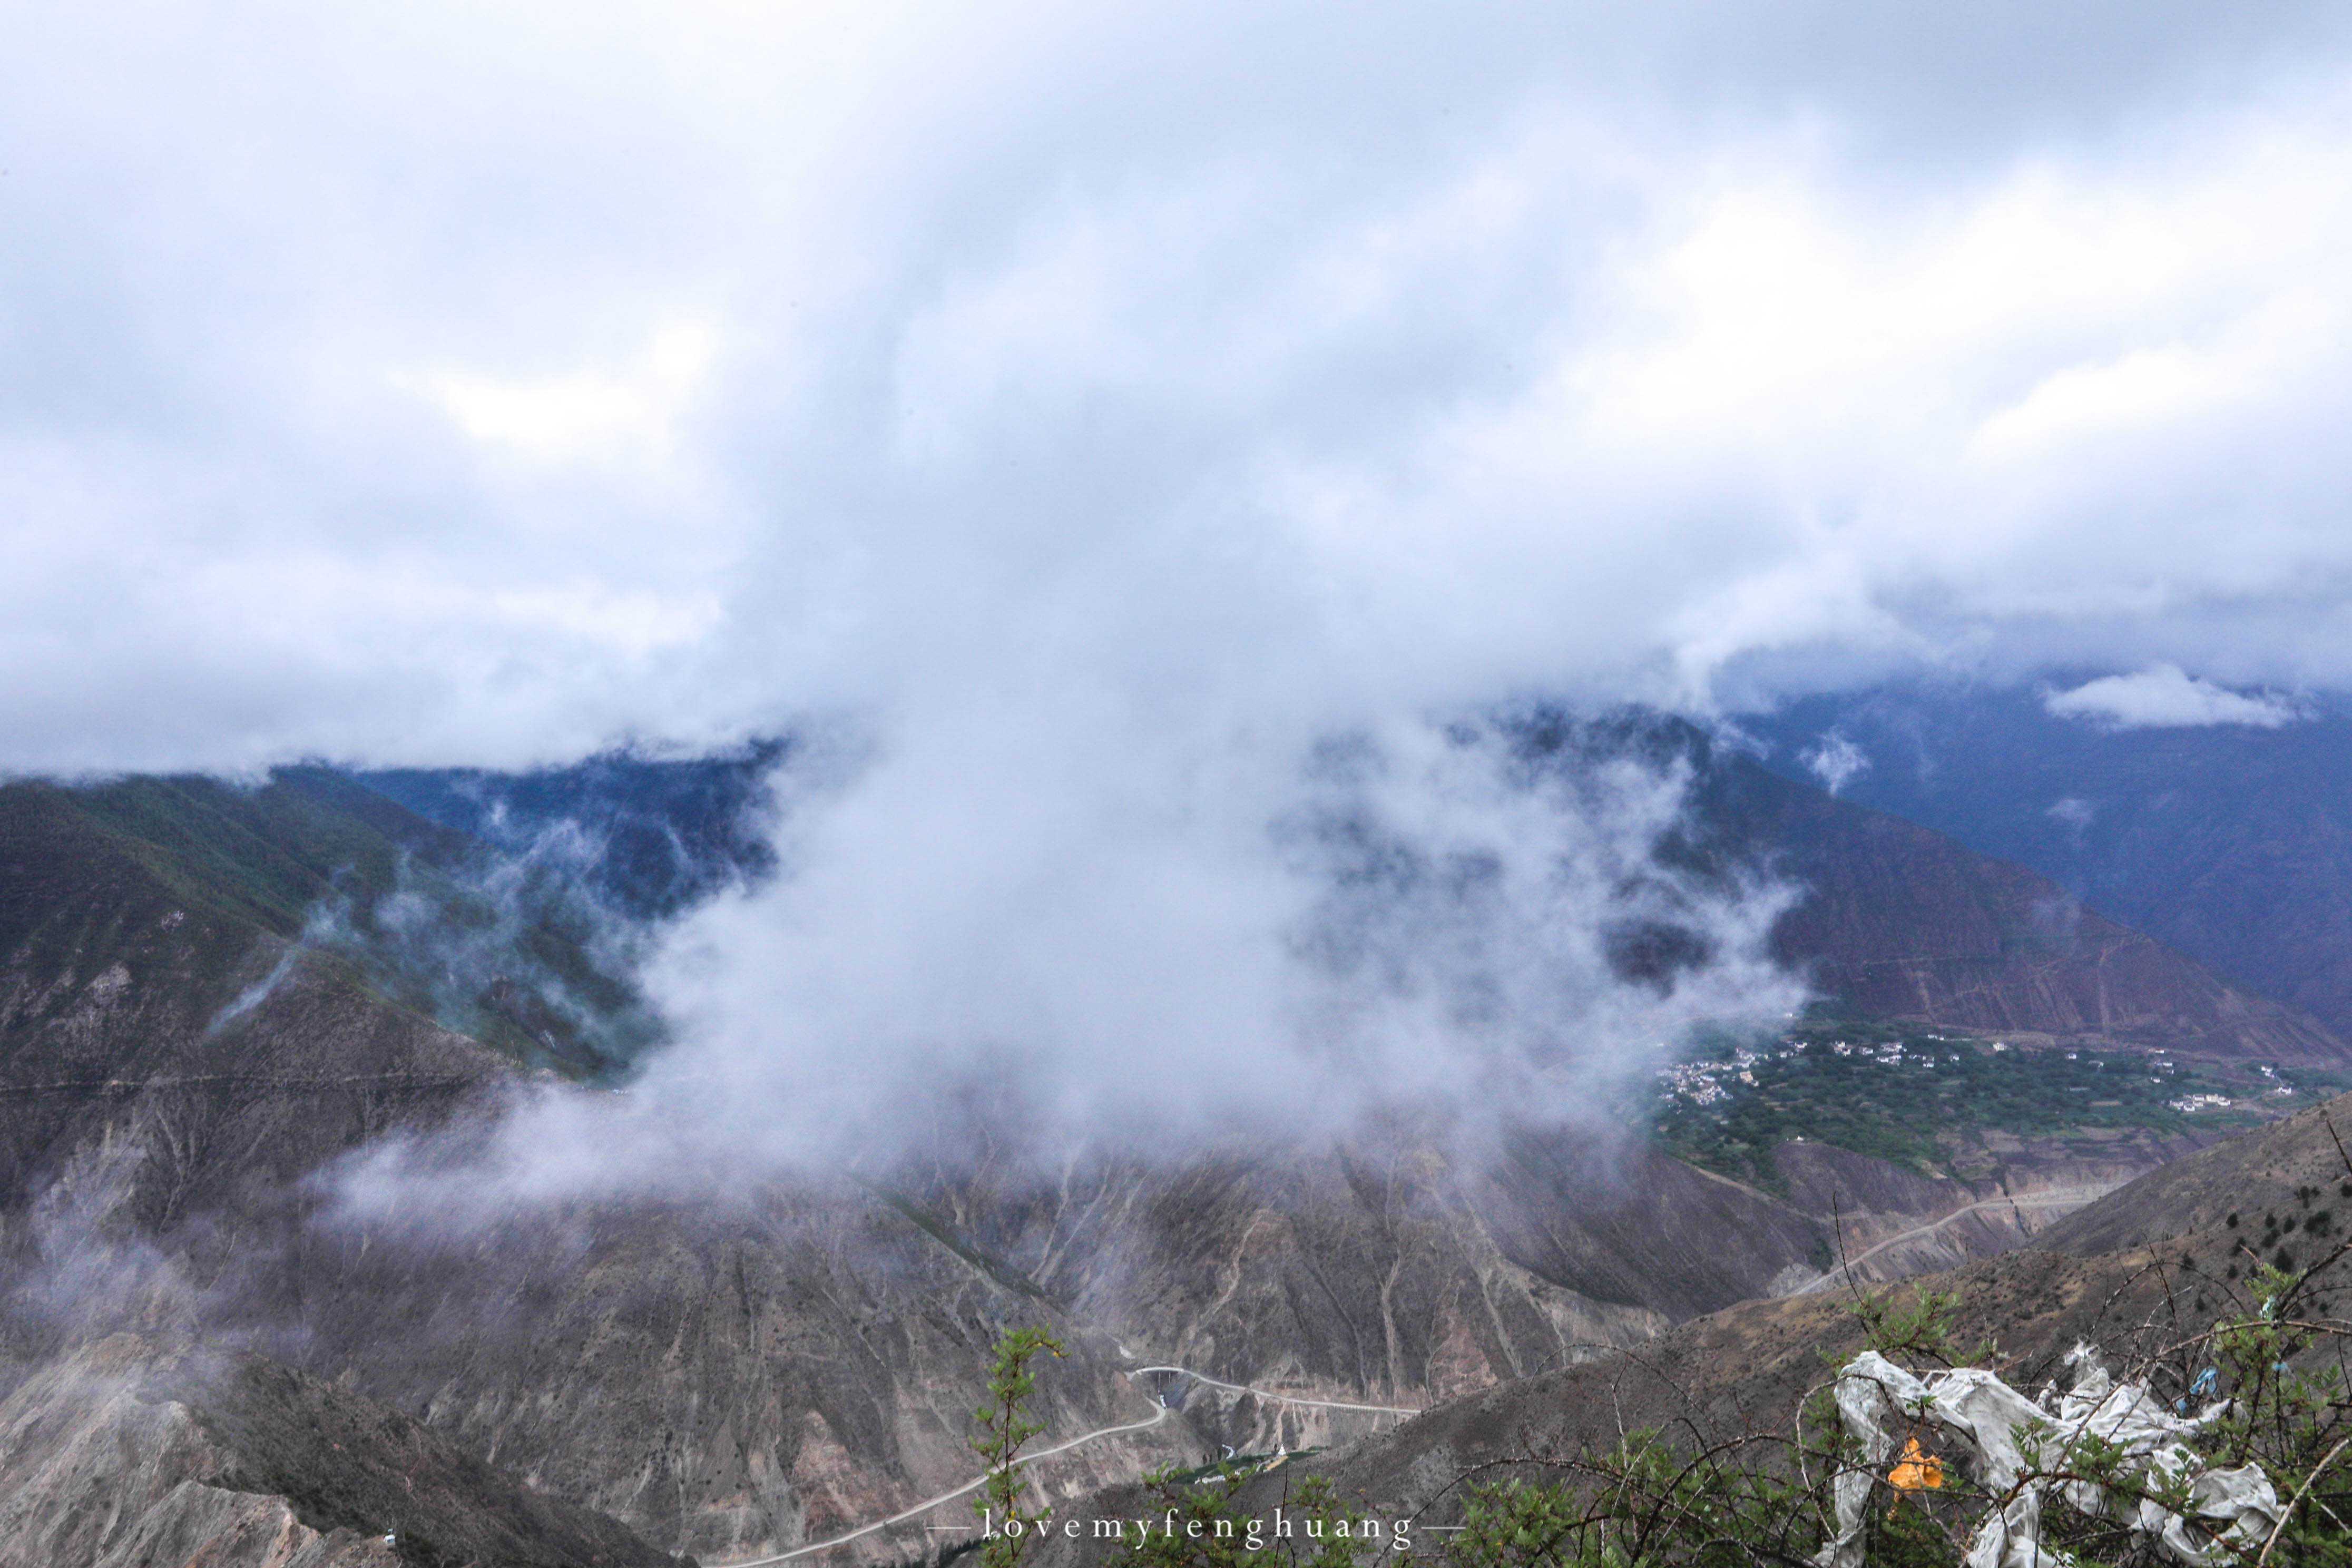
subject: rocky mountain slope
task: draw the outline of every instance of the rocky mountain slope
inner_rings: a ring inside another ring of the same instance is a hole
[[[1216,1161],[1169,1170],[1119,1163],[1052,1173],[1007,1171],[908,1183],[884,1198],[854,1183],[763,1187],[729,1209],[575,1208],[464,1227],[390,1223],[358,1229],[286,1218],[266,1238],[249,1227],[226,1254],[186,1234],[117,1230],[118,1256],[160,1257],[165,1270],[123,1296],[121,1317],[257,1348],[362,1389],[536,1485],[618,1517],[656,1543],[720,1562],[825,1538],[969,1480],[968,1422],[989,1344],[1013,1322],[1046,1323],[1073,1351],[1045,1375],[1042,1409],[1054,1439],[1151,1418],[1160,1394],[1180,1398],[1174,1418],[1072,1451],[1040,1475],[1055,1494],[1074,1495],[1170,1461],[1196,1462],[1221,1450],[1332,1446],[1394,1423],[1381,1407],[1412,1408],[1647,1339],[1689,1313],[1815,1278],[1830,1258],[1829,1205],[1855,1249],[1966,1205],[1970,1194],[1854,1155],[1791,1154],[1798,1202],[1785,1202],[1654,1157],[1611,1173],[1573,1146],[1528,1144],[1493,1167],[1452,1171],[1423,1153]],[[1939,1231],[1947,1246],[2011,1245],[2040,1216],[2030,1191],[1970,1219],[2014,1228]],[[863,1544],[873,1559],[917,1552],[930,1517]],[[86,1331],[105,1321],[82,1293],[74,1309]],[[51,1271],[26,1274],[18,1295],[53,1289]],[[46,1249],[37,1261],[89,1268]]]
[[[1040,1480],[1065,1496],[1227,1446],[1322,1447],[1396,1425],[1395,1412],[1552,1371],[1740,1300],[1815,1280],[1843,1246],[1865,1278],[2015,1245],[2065,1207],[2177,1150],[2091,1140],[1984,1150],[1966,1176],[1930,1177],[1847,1152],[1797,1145],[1776,1155],[1780,1194],[1540,1129],[1476,1154],[1371,1143],[1322,1152],[1237,1148],[1154,1164],[1107,1155],[1049,1170],[998,1154],[839,1178],[747,1184],[730,1201],[338,1218],[316,1172],[386,1131],[467,1133],[519,1092],[599,1093],[532,1079],[523,1061],[593,1068],[526,1029],[483,1027],[499,1050],[436,1022],[449,991],[415,988],[401,950],[303,942],[309,907],[413,894],[462,929],[474,843],[333,778],[239,792],[194,781],[129,781],[95,793],[23,784],[0,789],[0,1348],[20,1393],[122,1326],[181,1345],[237,1346],[353,1389],[549,1495],[613,1515],[657,1548],[724,1562],[823,1539],[969,1480],[968,1422],[989,1344],[1011,1322],[1048,1323],[1072,1348],[1045,1379],[1044,1411],[1055,1438],[1131,1426],[1053,1460]],[[1716,759],[1701,774],[1708,811],[1692,856],[1782,854],[1819,879],[1821,961],[1867,973],[1879,951],[1940,954],[1925,1005],[2067,1024],[2139,1019],[2147,1036],[2279,1054],[2302,1036],[2255,1006],[2228,1024],[2209,977],[2152,945],[2137,1006],[2064,1014],[2055,998],[2095,996],[2097,956],[2063,942],[2002,956],[2039,892],[1934,837],[1799,796]],[[491,924],[543,998],[596,954],[560,925]],[[1978,900],[1951,920],[1896,895],[1927,865]],[[922,1550],[920,1520],[850,1549],[871,1561]],[[261,1529],[279,1515],[214,1499],[205,1504]]]
[[[1653,1157],[1616,1173],[1590,1166],[1588,1149],[1526,1145],[1493,1166],[1453,1171],[1426,1150],[1282,1160],[1238,1155],[1167,1169],[1116,1162],[1052,1173],[990,1169],[874,1192],[852,1184],[765,1188],[732,1213],[582,1209],[456,1241],[383,1231],[310,1246],[307,1335],[284,1352],[334,1369],[534,1480],[622,1517],[650,1538],[720,1560],[827,1538],[971,1479],[968,1415],[988,1345],[1013,1322],[1051,1326],[1073,1352],[1042,1374],[1048,1441],[1153,1418],[1159,1395],[1181,1396],[1173,1419],[1078,1448],[1040,1469],[1041,1485],[1070,1496],[1163,1462],[1196,1462],[1220,1451],[1328,1446],[1358,1438],[1428,1403],[1645,1340],[1692,1312],[1816,1277],[1831,1257],[1829,1215]],[[1835,1205],[1856,1247],[1971,1202],[1971,1194],[1857,1156],[1800,1163],[1806,1195]],[[2043,1215],[2028,1191],[1945,1245],[2012,1245]],[[920,1552],[925,1525],[962,1519],[953,1504],[861,1544],[870,1559]]]
[[[2218,1309],[2263,1243],[2254,1215],[2298,1219],[2307,1264],[2352,1225],[2352,1174],[2329,1127],[2352,1124],[2352,1095],[2266,1130],[2244,1134],[2133,1183],[2061,1222],[2031,1247],[1914,1282],[1958,1293],[1956,1318],[1969,1338],[1989,1337],[2002,1348],[2013,1384],[2039,1386],[2074,1343],[2086,1339],[2116,1349],[2145,1325]],[[1862,1326],[1838,1300],[1803,1299],[1747,1303],[1686,1324],[1643,1348],[1638,1362],[1592,1363],[1463,1400],[1347,1456],[1333,1467],[1348,1489],[1401,1500],[1426,1495],[1432,1479],[1484,1459],[1609,1439],[1616,1430],[1698,1414],[1712,1421],[1766,1426],[1783,1420],[1822,1375],[1822,1355],[1859,1348]]]
[[[2026,865],[2074,895],[2197,960],[2233,984],[2308,1013],[2339,1033],[2352,1032],[2352,815],[2342,784],[2352,772],[2352,717],[2313,700],[2273,704],[2295,719],[2269,727],[2239,723],[2120,729],[2049,712],[2042,691],[1915,686],[1806,700],[1773,714],[1744,717],[1740,723],[1770,746],[1767,764],[1810,786],[1819,776],[1806,763],[1829,746],[1843,762],[1843,797],[1946,832],[1979,852]]]
[[[1712,837],[1711,852],[1777,863],[1809,892],[1774,929],[1775,947],[1845,1007],[1865,1016],[1910,1019],[1973,1032],[2108,1040],[2209,1058],[2345,1067],[2352,1058],[2345,1040],[2309,1015],[2225,983],[2179,952],[2108,918],[2059,885],[2022,866],[1981,856],[1950,837],[1774,773],[1743,754],[1722,752],[1694,738],[1698,815]]]
[[[269,975],[289,944],[335,961],[344,977],[392,1004],[488,1043],[515,1060],[590,1079],[618,1068],[654,1035],[626,974],[628,929],[585,900],[572,868],[558,858],[509,854],[411,814],[386,797],[321,769],[293,769],[249,790],[203,778],[131,778],[75,790],[31,781],[0,785],[0,1043],[38,1025],[44,1007],[120,962],[179,1012],[226,1024],[240,1014],[239,996]],[[173,1027],[159,1018],[141,1041]]]
[[[2126,1186],[2059,1224],[2033,1245],[1888,1289],[1898,1306],[1924,1289],[1952,1292],[1959,1337],[1994,1342],[2002,1375],[2014,1386],[2036,1389],[2060,1373],[2063,1356],[2085,1340],[2114,1353],[2160,1345],[2230,1306],[2248,1310],[2236,1284],[2256,1249],[2299,1246],[2310,1264],[2352,1224],[2352,1171],[2330,1127],[2352,1124],[2352,1095],[2267,1129],[2244,1134]],[[1645,1429],[1725,1436],[1784,1430],[1803,1399],[1829,1380],[1829,1360],[1867,1345],[1865,1328],[1843,1291],[1748,1301],[1683,1323],[1630,1355],[1605,1357],[1470,1394],[1326,1458],[1268,1470],[1253,1479],[1237,1500],[1244,1513],[1266,1516],[1292,1494],[1307,1468],[1327,1475],[1350,1503],[1390,1519],[1412,1517],[1423,1531],[1461,1521],[1468,1477],[1549,1476],[1551,1462],[1612,1445],[1622,1433]],[[1157,1511],[1143,1489],[1128,1485],[1065,1504],[1068,1517],[1134,1517]],[[1038,1568],[1113,1560],[1118,1551],[1084,1535],[1048,1537],[1030,1561]],[[2352,1284],[2352,1260],[2334,1264],[2337,1298]],[[2259,1214],[2270,1231],[2267,1244],[2253,1224]]]
[[[2242,1264],[2255,1257],[2275,1261],[2281,1249],[2308,1263],[2317,1247],[2335,1245],[2352,1226],[2352,1097],[2341,1097],[2258,1132],[2235,1139],[2168,1164],[2052,1226],[2036,1242],[2045,1248],[2082,1257],[2125,1248],[2152,1246],[2179,1236],[2222,1237]]]
[[[86,1563],[118,1568],[187,1563],[306,1568],[447,1568],[490,1563],[525,1568],[683,1568],[612,1520],[522,1486],[448,1440],[377,1403],[253,1355],[170,1352],[126,1333],[93,1343],[22,1384],[0,1407],[0,1566],[38,1568]]]

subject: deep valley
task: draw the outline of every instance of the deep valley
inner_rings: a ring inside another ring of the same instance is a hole
[[[401,1138],[455,1173],[520,1095],[609,1093],[659,1035],[632,987],[626,904],[656,914],[688,865],[704,888],[769,872],[709,830],[698,860],[558,860],[422,817],[359,780],[311,771],[245,790],[194,780],[0,787],[0,1243],[7,1267],[0,1508],[15,1522],[0,1562],[131,1563],[161,1541],[224,1563],[745,1562],[858,1529],[971,1480],[970,1422],[992,1343],[1012,1324],[1049,1325],[1070,1349],[1044,1382],[1038,1412],[1055,1436],[1123,1427],[1038,1464],[1038,1484],[1061,1498],[1234,1453],[1358,1452],[1415,1411],[1551,1379],[1728,1310],[1811,1325],[1823,1288],[1874,1282],[2012,1253],[2147,1173],[2341,1087],[2352,1053],[2315,1020],[2229,988],[2163,946],[2077,910],[2053,927],[2042,884],[1937,836],[1771,777],[1669,725],[1634,737],[1699,769],[1697,827],[1674,851],[1704,867],[1776,857],[1809,888],[1775,940],[1832,984],[1816,1014],[1773,1039],[1704,1042],[1606,1124],[1517,1124],[1485,1144],[1369,1130],[1325,1148],[1239,1142],[1153,1159],[1097,1148],[1042,1163],[1016,1144],[983,1138],[858,1172],[762,1175],[706,1200],[578,1199],[453,1215],[345,1212],[330,1174],[355,1152]],[[858,1537],[837,1554],[870,1563],[927,1555],[959,1500]],[[273,1435],[365,1431],[349,1473],[315,1441]],[[94,1494],[127,1500],[101,1527],[87,1512]]]

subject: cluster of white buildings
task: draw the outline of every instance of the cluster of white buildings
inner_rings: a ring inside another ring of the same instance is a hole
[[[1727,1099],[1733,1083],[1755,1084],[1754,1068],[1762,1061],[1794,1056],[1807,1047],[1785,1040],[1766,1053],[1738,1048],[1728,1060],[1673,1063],[1659,1071],[1659,1083],[1672,1095],[1698,1107],[1715,1104]],[[1933,1049],[1909,1054],[1901,1041],[1880,1043],[1838,1039],[1822,1043],[1837,1057],[1900,1065],[1906,1061],[1922,1068],[1934,1068],[1939,1058]],[[2170,1108],[2181,1114],[2228,1109],[2235,1102],[2230,1095],[2195,1092],[2168,1101]],[[2280,1086],[2267,1091],[2273,1095],[2294,1093],[2269,1065],[2255,1069]],[[2148,1064],[2159,1074],[2178,1072],[2172,1060],[2158,1060]],[[2004,1054],[2012,1048],[2008,1042],[1992,1041],[1986,1048]],[[2067,1060],[2083,1061],[2080,1051],[2065,1051]],[[2098,1069],[2105,1064],[2095,1058],[2087,1065]],[[1941,1042],[1944,1037],[1928,1036],[1927,1040]],[[2069,1092],[2089,1092],[2088,1089],[2073,1089]]]
[[[1727,1096],[1726,1081],[1733,1079],[1752,1086],[1756,1083],[1753,1069],[1761,1060],[1788,1055],[1795,1048],[1785,1045],[1777,1050],[1761,1054],[1743,1048],[1736,1050],[1730,1060],[1675,1063],[1662,1069],[1657,1077],[1672,1094],[1697,1105],[1712,1104]]]

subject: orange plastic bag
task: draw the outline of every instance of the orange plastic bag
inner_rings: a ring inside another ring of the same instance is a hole
[[[1889,1482],[1899,1491],[1906,1493],[1939,1489],[1943,1486],[1942,1466],[1938,1458],[1923,1450],[1916,1436],[1906,1437],[1903,1452],[1888,1476]]]

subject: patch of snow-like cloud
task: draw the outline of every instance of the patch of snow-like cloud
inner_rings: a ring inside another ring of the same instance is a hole
[[[2276,729],[2303,716],[2292,700],[2266,693],[2243,694],[2189,675],[2176,665],[2159,664],[2136,673],[2098,678],[2073,689],[2046,692],[2042,705],[2054,716],[2087,721],[2110,730],[2238,725]]]
[[[1800,759],[1820,780],[1832,796],[1841,793],[1845,784],[1872,765],[1867,753],[1849,737],[1833,731],[1823,736],[1818,745],[1803,752]]]
[[[2095,803],[2078,796],[2066,796],[2053,803],[2044,810],[2047,816],[2078,837],[2097,818],[2097,808]]]

